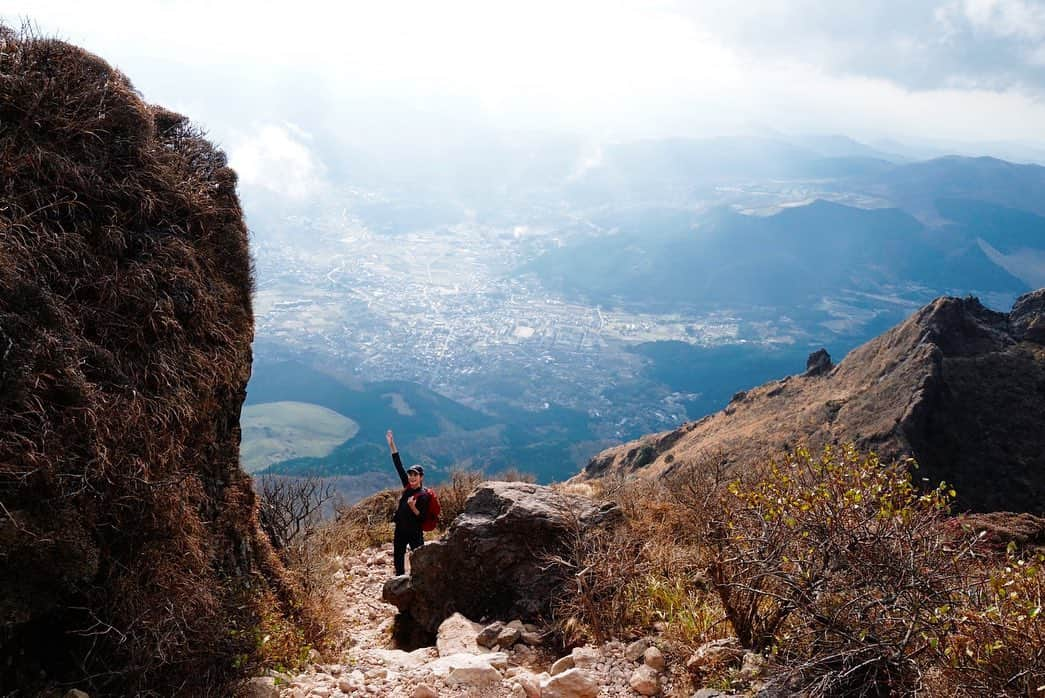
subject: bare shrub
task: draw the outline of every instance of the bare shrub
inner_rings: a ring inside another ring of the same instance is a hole
[[[564,549],[559,555],[548,555],[543,562],[546,567],[567,580],[558,598],[552,604],[552,624],[565,645],[587,641],[604,642],[613,636],[633,634],[637,624],[631,601],[635,598],[634,580],[644,578],[648,563],[643,556],[643,543],[636,537],[620,531],[592,527],[583,529],[572,513],[563,511],[570,524],[564,535]]]
[[[338,508],[336,521],[329,525],[329,534],[326,538],[331,553],[342,554],[356,552],[391,541],[393,532],[392,519],[397,505],[400,491],[388,489],[378,492],[351,506]]]
[[[434,487],[441,506],[440,525],[443,527],[448,526],[464,509],[464,503],[475,489],[485,478],[481,472],[456,469],[451,471],[449,481]]]
[[[321,520],[324,505],[334,497],[334,484],[312,476],[300,478],[265,475],[255,479],[259,494],[259,517],[261,526],[269,538],[274,548],[282,553],[306,540],[312,536]]]

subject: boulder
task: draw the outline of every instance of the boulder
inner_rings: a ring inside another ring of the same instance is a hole
[[[412,553],[412,573],[403,584],[396,578],[386,583],[382,598],[399,608],[403,617],[428,632],[434,632],[442,621],[456,612],[472,618],[510,618],[536,622],[549,614],[551,601],[560,590],[564,578],[561,570],[547,565],[547,558],[564,552],[570,536],[579,529],[612,525],[621,519],[620,509],[613,503],[596,503],[585,497],[557,492],[549,487],[519,482],[486,482],[477,487],[465,503],[463,511],[453,522],[442,539],[428,544]]]
[[[629,679],[629,684],[634,691],[644,696],[650,696],[659,694],[661,690],[659,676],[658,672],[648,665],[644,664],[636,669]]]
[[[440,624],[437,631],[436,646],[440,657],[461,653],[479,654],[484,651],[476,642],[477,635],[481,629],[480,625],[469,620],[459,613],[454,613]]]
[[[587,670],[573,668],[559,674],[553,675],[540,683],[541,698],[595,698],[598,693],[598,684]]]
[[[475,640],[478,645],[488,648],[492,648],[498,645],[498,638],[505,627],[503,621],[495,621],[495,622],[483,628],[478,635]]]
[[[501,680],[502,676],[500,669],[507,667],[507,656],[502,653],[492,653],[480,655],[461,653],[442,657],[430,663],[428,667],[431,674],[453,684],[465,684],[474,686],[485,685]]]
[[[627,646],[624,655],[627,660],[633,662],[635,662],[644,657],[644,653],[651,645],[651,639],[646,637],[636,640]]]
[[[572,655],[569,655],[562,657],[553,663],[549,669],[549,673],[554,676],[571,669],[575,668],[574,659]]]
[[[525,694],[526,698],[540,698],[541,694],[540,683],[540,678],[530,672],[524,671],[520,671],[512,677],[515,683],[522,688]]]
[[[386,666],[400,671],[419,668],[434,658],[432,648],[421,648],[412,652],[394,649],[379,649],[370,649],[370,655]]]
[[[438,698],[438,693],[431,687],[426,684],[419,684],[411,694],[411,698]]]
[[[665,659],[662,652],[656,646],[648,647],[643,654],[644,663],[657,671],[663,671],[665,667]]]
[[[521,639],[521,629],[509,626],[504,626],[495,639],[495,646],[502,648],[509,648],[516,644]]]
[[[1033,342],[1040,344],[1045,344],[1045,289],[1039,289],[1019,297],[1013,306],[1009,315],[1009,321],[1012,334],[1018,339]]]
[[[600,659],[598,651],[594,648],[589,646],[581,646],[573,649],[570,655],[573,661],[573,666],[583,669],[593,669]]]

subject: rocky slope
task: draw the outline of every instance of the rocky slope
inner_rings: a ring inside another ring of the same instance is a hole
[[[520,624],[505,631],[506,623],[482,625],[456,613],[443,621],[432,643],[409,652],[394,648],[392,630],[397,608],[381,601],[382,588],[392,571],[391,544],[338,559],[332,582],[343,591],[342,631],[350,638],[349,648],[331,657],[317,657],[301,674],[278,674],[253,679],[248,694],[251,698],[327,698],[339,696],[398,698],[606,698],[645,695],[690,695],[675,690],[684,667],[667,665],[653,638],[644,638],[628,644],[618,641],[577,648],[561,657],[542,645],[536,628]]]
[[[906,321],[850,353],[839,365],[833,366],[823,352],[812,355],[806,372],[738,393],[724,410],[669,432],[651,435],[606,451],[592,459],[577,479],[638,475],[653,478],[675,472],[682,466],[717,460],[734,469],[803,444],[816,449],[826,443],[854,443],[887,459],[915,457],[920,477],[953,484],[958,492],[957,509],[1040,513],[1045,507],[1045,365],[1045,288],[1019,297],[1009,314],[988,310],[976,298],[941,298],[921,309]]]

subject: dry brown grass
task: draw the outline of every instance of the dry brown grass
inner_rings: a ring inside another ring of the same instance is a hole
[[[0,692],[48,677],[87,688],[92,694],[219,694],[259,657],[252,633],[263,613],[306,617],[295,588],[258,529],[254,494],[238,463],[238,416],[250,370],[253,327],[251,304],[252,278],[246,231],[235,190],[236,177],[224,159],[184,117],[144,103],[126,78],[97,57],[63,43],[0,27],[0,505]],[[274,608],[261,603],[259,592],[267,589]]]
[[[1045,590],[1045,557],[1015,548],[1000,552],[947,513],[953,493],[946,485],[924,494],[913,486],[907,463],[887,464],[847,447],[813,455],[801,449],[740,479],[726,480],[723,459],[709,456],[679,466],[670,481],[603,480],[597,496],[618,501],[626,520],[614,530],[575,531],[569,552],[554,562],[567,570],[572,580],[555,606],[555,622],[566,644],[643,635],[657,631],[680,661],[705,641],[731,635],[769,658],[769,683],[785,693],[812,696],[905,695],[947,696],[1036,695],[1045,681],[1045,624],[1041,612]],[[736,667],[725,665],[699,679],[701,684],[744,689]]]

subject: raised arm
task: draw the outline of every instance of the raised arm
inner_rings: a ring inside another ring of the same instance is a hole
[[[400,458],[397,447],[394,440],[394,436],[392,431],[388,430],[386,434],[386,439],[390,448],[392,457],[393,463],[401,480],[403,487],[408,487],[408,479]]]

